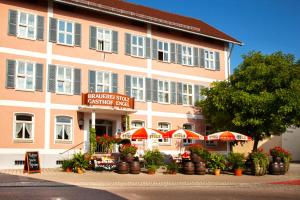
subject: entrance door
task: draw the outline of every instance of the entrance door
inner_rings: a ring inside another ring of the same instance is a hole
[[[112,137],[112,121],[106,120],[96,120],[95,128],[96,130],[96,137],[100,137],[106,135]],[[96,152],[99,153],[107,153],[107,147],[100,144],[97,144],[96,148]]]

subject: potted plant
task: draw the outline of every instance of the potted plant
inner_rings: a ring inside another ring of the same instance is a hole
[[[227,157],[227,161],[228,161],[231,168],[235,171],[235,175],[237,176],[241,176],[242,174],[242,172],[245,166],[244,161],[245,157],[244,159],[244,154],[240,153],[236,153],[230,152],[230,153]]]
[[[147,165],[147,170],[148,174],[151,174],[149,175],[155,174],[155,173],[158,168],[158,166],[154,165]]]
[[[170,174],[176,174],[178,170],[178,166],[176,162],[169,162],[171,163],[167,164],[167,173]]]
[[[162,154],[159,150],[155,149],[157,150],[150,151],[146,151],[144,156],[143,157],[146,163],[146,167],[147,167],[149,173],[149,168],[151,172],[152,171],[157,169],[164,164],[164,158]]]
[[[63,170],[67,172],[72,172],[74,163],[73,160],[69,159],[65,159],[67,160],[63,160],[62,167]]]
[[[122,160],[129,162],[132,162],[137,151],[137,147],[135,145],[129,144],[122,144],[119,149],[120,151]]]
[[[207,162],[210,153],[204,148],[203,147],[201,144],[190,144],[188,148],[191,153],[191,158],[193,162]]]
[[[84,159],[84,155],[82,153],[78,153],[73,155],[73,159],[72,159],[74,163],[74,165],[73,165],[77,173],[81,174],[85,172],[83,171],[88,168],[89,165],[87,164],[89,164],[87,160]]]
[[[216,153],[211,153],[208,159],[208,165],[207,163],[208,168],[212,169],[214,171],[215,175],[219,176],[221,172],[221,170],[224,170],[225,168],[225,157],[223,155]]]
[[[274,161],[279,160],[283,162],[284,164],[284,171],[287,172],[289,168],[289,164],[291,160],[291,153],[284,149],[278,146],[277,146],[273,148],[272,148],[269,150],[270,154],[273,158],[273,162],[276,162]]]
[[[249,154],[249,156],[248,160],[250,160],[252,164],[251,165],[251,172],[253,175],[260,176],[265,175],[269,166],[269,160],[268,156],[265,153],[264,154],[262,149],[258,149],[257,151],[254,151]]]

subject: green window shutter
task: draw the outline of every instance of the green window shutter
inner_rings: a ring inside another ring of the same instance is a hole
[[[182,64],[182,45],[180,44],[176,44],[177,56],[177,64]]]
[[[76,46],[80,47],[81,45],[81,24],[77,23],[75,23],[75,46]]]
[[[35,67],[36,67],[35,82],[35,90],[38,91],[43,91],[43,64],[41,64],[37,63]]]
[[[89,81],[88,88],[88,93],[92,93],[96,92],[96,72],[91,70],[89,70],[88,83]]]
[[[125,75],[125,95],[132,97],[131,96],[131,76],[129,75]]]
[[[131,34],[127,33],[125,33],[125,54],[127,55],[131,55]]]
[[[177,83],[177,103],[178,105],[182,105],[183,101],[182,103],[183,98],[182,93],[182,87],[183,87],[182,83]]]
[[[199,101],[200,90],[200,86],[198,85],[194,85],[194,102],[197,103],[195,102]]]
[[[73,94],[76,95],[81,95],[81,69],[79,69],[75,68],[73,73],[74,75],[74,79],[73,83],[74,85],[74,89]]]
[[[153,60],[157,60],[158,53],[157,48],[157,40],[156,39],[152,39],[152,58]]]
[[[205,68],[205,53],[204,49],[200,48],[199,51],[200,66],[200,68]]]
[[[56,91],[56,65],[49,65],[48,68],[48,92],[55,93]]]
[[[8,15],[8,35],[16,36],[17,34],[17,26],[18,12],[15,10],[9,10]]]
[[[96,42],[97,32],[97,28],[93,26],[90,26],[90,30],[89,32],[90,36],[89,41],[89,48],[92,49],[96,49]]]
[[[6,79],[6,88],[15,88],[15,81],[16,65],[16,61],[14,60],[7,60],[6,65],[7,65],[6,68],[7,66],[6,74],[7,72]]]
[[[154,79],[152,79],[152,102],[154,103],[158,102],[158,80]]]
[[[37,26],[36,30],[37,29],[36,31],[37,35],[36,34],[36,39],[39,40],[43,41],[44,39],[44,17],[42,16],[37,16]]]
[[[172,63],[176,63],[176,48],[175,43],[170,43],[170,55],[171,53],[170,58],[170,62]]]
[[[148,59],[152,58],[151,57],[151,38],[147,37],[146,37],[145,41],[146,39],[145,51],[145,55],[146,53],[145,57]]]
[[[112,31],[112,52],[117,54],[118,52],[118,32],[116,31]]]
[[[176,90],[176,82],[171,82],[171,96],[170,100],[171,104],[176,104],[176,100],[177,96],[175,95],[177,95]]]
[[[193,58],[194,62],[193,60],[194,63],[193,63],[195,67],[199,67],[199,49],[195,47],[193,49]]]
[[[216,71],[220,71],[220,57],[219,52],[215,52],[215,69]]]
[[[146,78],[146,101],[151,102],[152,100],[152,82],[151,78]]]
[[[49,42],[51,42],[56,43],[57,41],[57,19],[55,18],[50,18],[50,23]]]
[[[118,74],[117,73],[113,73],[111,74],[112,86],[112,92],[114,93],[118,93]]]

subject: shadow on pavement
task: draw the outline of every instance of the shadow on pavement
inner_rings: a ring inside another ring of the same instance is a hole
[[[29,177],[0,173],[0,199],[7,200],[14,199],[28,199],[33,200],[37,199],[58,200],[74,200],[95,199],[108,200],[113,199],[120,200],[127,199],[102,189],[91,189],[57,182],[38,179],[33,178]]]

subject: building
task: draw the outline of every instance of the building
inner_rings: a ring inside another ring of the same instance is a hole
[[[194,106],[194,102],[203,98],[199,92],[202,87],[208,87],[212,81],[227,79],[230,69],[230,52],[233,45],[242,45],[239,41],[199,20],[165,12],[119,0],[52,0],[47,1],[35,0],[22,1],[8,0],[0,0],[0,18],[2,27],[0,35],[0,80],[0,100],[2,137],[0,141],[0,168],[21,168],[25,151],[35,150],[39,151],[42,167],[55,167],[63,157],[79,149],[86,151],[89,149],[89,127],[95,127],[98,135],[108,134],[113,136],[124,130],[124,118],[129,119],[132,127],[151,127],[162,130],[179,128],[191,129],[205,135],[205,126],[202,115]],[[170,140],[158,141],[160,149],[168,153],[174,153],[176,145]],[[87,105],[87,101],[91,102],[98,105]],[[89,94],[97,93],[99,96],[88,96]]]

